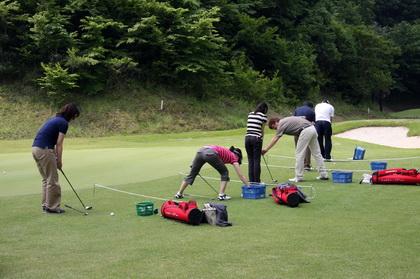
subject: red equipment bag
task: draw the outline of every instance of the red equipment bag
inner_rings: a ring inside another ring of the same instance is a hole
[[[162,204],[161,208],[161,212],[162,216],[166,218],[173,219],[185,222],[194,225],[198,225],[202,222],[203,216],[203,212],[197,208],[197,203],[193,200],[186,202],[183,201],[177,202],[169,200]]]
[[[275,202],[279,204],[282,204],[287,205],[291,207],[298,207],[300,202],[305,202],[309,203],[309,202],[306,197],[306,196],[297,186],[290,184],[286,183],[288,184],[281,184],[277,186],[272,188],[272,197]]]
[[[415,169],[409,169],[409,170],[401,168],[392,168],[389,169],[377,171],[372,174],[371,183],[374,184],[392,184],[413,185],[420,185],[420,173]]]

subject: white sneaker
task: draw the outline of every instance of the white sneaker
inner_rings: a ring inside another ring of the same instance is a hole
[[[231,197],[225,194],[219,194],[218,199],[219,200],[221,201],[226,200],[230,200],[231,198]]]
[[[184,197],[183,194],[177,193],[174,197],[177,199],[182,199]]]
[[[291,178],[290,177],[289,182],[299,183],[297,182],[303,182],[303,179],[302,178],[298,178],[294,177],[295,178]]]

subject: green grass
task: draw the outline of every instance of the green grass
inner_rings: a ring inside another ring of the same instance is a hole
[[[392,113],[389,115],[394,118],[420,118],[420,109],[412,109],[408,110],[398,112]]]
[[[0,278],[277,278],[417,278],[420,273],[419,242],[420,219],[418,198],[420,187],[408,186],[379,186],[361,185],[357,183],[363,172],[354,172],[353,184],[338,184],[315,180],[316,172],[306,172],[304,186],[312,186],[316,189],[314,201],[294,209],[274,204],[270,197],[260,200],[244,200],[240,198],[241,184],[233,182],[229,183],[227,192],[234,198],[226,202],[232,227],[221,228],[208,225],[192,226],[165,219],[158,215],[143,217],[136,216],[135,204],[145,199],[97,188],[94,194],[92,184],[97,183],[114,187],[118,189],[157,197],[170,198],[176,191],[182,178],[178,172],[187,170],[197,148],[204,144],[238,145],[243,148],[243,130],[230,131],[138,136],[119,136],[103,138],[68,138],[65,143],[64,170],[86,204],[94,205],[94,209],[86,217],[70,210],[61,216],[42,214],[40,210],[40,179],[30,153],[30,140],[1,141],[0,162]],[[394,158],[420,156],[419,149],[398,149],[363,143],[366,149],[365,162],[333,162],[326,165],[332,169],[369,170],[369,160],[375,158]],[[281,182],[293,176],[294,160],[278,156],[294,156],[293,138],[285,136],[269,153],[268,159],[273,175]],[[352,156],[356,141],[334,138],[333,158],[344,159]],[[198,178],[194,186],[187,189],[187,193],[212,197],[215,193]],[[78,201],[62,177],[63,202],[79,207]],[[387,162],[389,167],[419,168],[420,159]],[[203,175],[217,177],[213,169],[207,167],[202,170]],[[270,182],[270,177],[263,164],[263,181]],[[197,198],[200,207],[209,199]],[[238,179],[231,168],[231,179]],[[162,201],[154,201],[158,209]],[[216,188],[217,181],[209,180]],[[246,174],[246,164],[241,168]],[[266,143],[272,134],[268,133]]]

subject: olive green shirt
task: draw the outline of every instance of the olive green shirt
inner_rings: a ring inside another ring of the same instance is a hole
[[[279,121],[276,133],[276,137],[281,137],[283,134],[296,136],[300,135],[300,132],[304,129],[312,125],[312,123],[307,120],[304,116],[292,116],[290,117],[283,118]]]

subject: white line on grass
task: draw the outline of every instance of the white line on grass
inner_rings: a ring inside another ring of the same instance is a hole
[[[420,156],[416,156],[412,157],[408,157],[392,158],[386,158],[372,159],[366,160],[368,159],[362,160],[344,159],[332,159],[331,162],[361,162],[380,161],[395,161],[412,159],[416,159],[420,158]],[[295,157],[291,156],[278,155],[274,154],[270,154],[266,156],[283,158],[288,159],[295,159]]]
[[[169,200],[170,199],[161,198],[152,196],[144,195],[136,193],[120,190],[110,187],[98,184],[94,184],[94,187],[104,188],[105,189],[113,191],[118,192],[135,196],[138,196],[148,198],[165,201]]]

